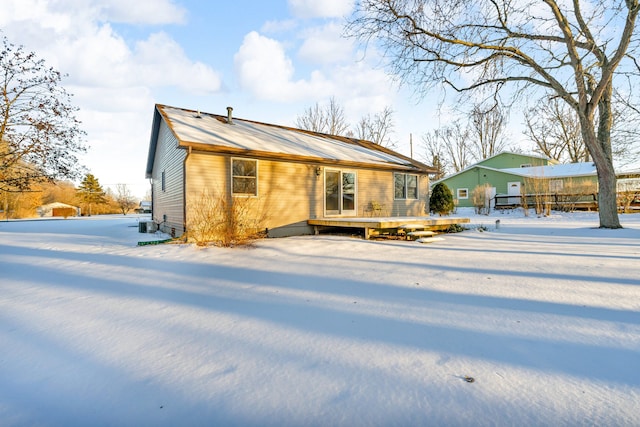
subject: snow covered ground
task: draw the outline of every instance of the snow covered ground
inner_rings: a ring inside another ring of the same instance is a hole
[[[457,426],[640,425],[640,214],[620,216],[625,230],[597,230],[597,213],[555,214],[547,218],[525,217],[515,212],[472,217],[472,228],[430,244],[401,241],[366,241],[346,236],[326,235],[262,240],[249,248],[228,249],[175,244],[136,246],[137,241],[163,237],[138,233],[136,216],[110,216],[61,220],[0,222],[0,426],[8,426]]]

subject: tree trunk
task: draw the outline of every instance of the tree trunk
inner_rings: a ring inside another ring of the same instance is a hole
[[[598,175],[598,182],[599,186],[598,199],[599,218],[600,222],[600,228],[609,228],[613,229],[621,227],[618,216],[617,207],[617,189],[615,172],[612,165],[604,168],[600,167],[596,164]]]
[[[612,110],[611,108],[612,86],[610,82],[598,104],[598,128],[597,139],[598,151],[602,154],[596,163],[594,155],[594,160],[597,169],[599,185],[598,202],[599,210],[600,228],[621,228],[618,216],[617,205],[617,180],[613,163],[613,158],[611,144]]]
[[[611,87],[609,84],[609,90],[605,91],[598,105],[598,129],[596,133],[593,117],[585,114],[579,114],[580,118],[583,138],[597,170],[598,182],[598,205],[600,228],[609,228],[614,229],[621,228],[617,210],[617,191],[615,170],[613,166],[612,153],[610,139],[612,119],[611,106]]]

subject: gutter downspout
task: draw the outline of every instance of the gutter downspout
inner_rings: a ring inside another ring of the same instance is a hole
[[[151,216],[152,222],[154,219],[154,202],[155,198],[153,184],[153,179],[151,178],[149,178],[149,182],[151,191]]]
[[[187,161],[192,151],[192,147],[189,146],[185,157],[183,161],[183,235],[187,233],[187,208],[186,204],[187,200],[187,195],[186,191],[187,187]]]

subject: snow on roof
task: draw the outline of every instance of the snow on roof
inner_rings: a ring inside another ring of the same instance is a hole
[[[581,176],[587,176],[596,175],[596,168],[594,162],[582,162],[580,163],[575,163],[528,167],[500,169],[500,171],[507,173],[534,178],[557,178]]]
[[[157,107],[168,121],[173,131],[182,143],[194,143],[232,149],[280,154],[284,156],[291,156],[382,165],[397,165],[414,169],[419,168],[423,169],[428,167],[399,154],[378,146],[370,147],[372,143],[357,144],[354,140],[322,134],[235,118],[230,125],[226,121],[226,117],[202,113],[196,113],[192,111],[168,106],[158,105]]]
[[[442,178],[431,183],[433,185],[451,178],[472,169],[477,168],[510,174],[524,177],[535,178],[562,178],[567,177],[590,176],[597,174],[595,164],[591,162],[585,162],[581,163],[559,164],[544,166],[521,167],[501,169],[484,166],[479,164],[475,164],[459,172]]]
[[[494,158],[499,157],[505,155],[510,155],[545,160],[549,162],[558,162],[554,160],[544,156],[533,154],[518,153],[511,151],[502,151],[497,153],[482,160],[471,166],[482,165],[483,163],[488,161]]]
[[[635,166],[634,168],[630,168],[622,170],[618,172],[618,175],[640,175],[640,168],[635,169]]]
[[[78,209],[76,208],[78,207],[67,204],[59,202],[54,202],[52,203],[40,206],[38,208],[44,209],[48,209],[67,208],[71,208]]]

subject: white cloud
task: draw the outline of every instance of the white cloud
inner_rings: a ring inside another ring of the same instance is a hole
[[[298,24],[299,24],[297,20],[293,19],[283,20],[277,21],[271,20],[264,23],[260,31],[264,33],[268,33],[270,34],[274,33],[287,32],[297,28]]]
[[[234,57],[234,62],[240,83],[242,87],[261,99],[285,102],[316,96],[322,92],[331,90],[331,84],[326,79],[321,72],[317,71],[311,73],[309,80],[293,80],[295,70],[292,62],[279,42],[261,35],[254,31],[246,35],[242,45]]]
[[[64,40],[60,39],[54,48],[56,67],[70,74],[70,81],[76,85],[118,88],[140,85],[152,87],[174,86],[194,94],[209,94],[218,91],[221,86],[221,79],[218,73],[203,63],[191,61],[180,45],[165,33],[153,33],[145,40],[136,41],[133,51],[118,34],[113,31],[110,25],[106,24],[81,37],[68,36]]]
[[[48,3],[44,0],[3,0],[0,10],[0,26],[4,28],[14,23],[20,23],[32,21],[36,21],[42,28],[51,29],[64,29],[70,26],[71,20],[67,14],[51,11]]]
[[[325,0],[321,1],[315,0],[289,0],[289,6],[293,15],[300,18],[337,18],[342,17],[348,14],[353,10],[354,0]]]
[[[141,25],[184,22],[187,13],[172,0],[18,0],[0,0],[0,27],[11,43],[24,46],[26,51],[33,51],[50,66],[69,76],[61,83],[73,96],[73,103],[80,108],[78,116],[86,133],[90,151],[82,157],[83,161],[104,184],[123,182],[145,184],[144,171],[152,108],[160,91],[174,89],[182,93],[211,94],[220,90],[221,77],[212,67],[189,58],[183,48],[164,32],[158,32],[129,41],[116,31],[113,22]]]
[[[333,77],[339,84],[339,95],[335,95],[344,101],[345,109],[350,115],[351,122],[357,122],[359,118],[367,114],[374,114],[382,111],[385,107],[393,105],[396,92],[393,87],[388,76],[382,70],[373,68],[363,62],[356,62],[336,68],[333,73]]]
[[[134,24],[156,24],[179,23],[185,23],[186,19],[186,10],[182,7],[177,5],[171,0],[158,1],[158,0],[103,0],[96,3],[101,12],[101,18],[107,21],[114,22]]]
[[[128,86],[120,88],[105,88],[71,85],[65,85],[69,92],[73,94],[74,102],[82,105],[81,115],[86,110],[91,112],[98,111],[103,112],[144,111],[150,114],[153,103],[153,98],[152,91],[149,87],[141,86]],[[87,121],[83,118],[83,122]]]
[[[251,94],[255,99],[293,105],[300,105],[298,113],[302,113],[303,109],[317,102],[323,104],[333,97],[344,107],[348,122],[355,124],[364,115],[378,113],[388,106],[394,107],[397,95],[397,91],[390,78],[383,70],[376,69],[364,61],[354,61],[350,59],[340,62],[328,64],[321,68],[307,72],[307,78],[295,79],[296,71],[281,42],[253,32],[246,35],[243,44],[235,56],[235,63],[239,81],[243,89]]]
[[[180,24],[185,22],[187,11],[182,7],[175,4],[173,0],[59,0],[55,1],[39,0],[23,0],[28,4],[35,5],[39,8],[46,7],[52,14],[65,15],[85,10],[100,22],[135,24]],[[20,0],[2,0],[12,2],[23,2]]]
[[[217,72],[203,63],[190,60],[180,45],[163,32],[152,34],[145,40],[138,40],[130,47],[110,24],[101,21],[108,18],[130,23],[178,22],[184,18],[184,11],[167,0],[139,0],[135,2],[120,0],[85,1],[81,0],[62,0],[56,3],[39,0],[4,0],[0,10],[0,20],[9,39],[17,44],[24,44],[27,51],[34,50],[53,67],[70,75],[70,81],[75,85],[85,85],[117,88],[140,85],[155,86],[175,86],[194,94],[207,94],[220,90],[221,78]],[[4,8],[13,18],[8,18]]]
[[[148,188],[148,184],[144,180],[144,176],[154,99],[149,89],[144,87],[130,87],[125,89],[82,90],[73,88],[79,101],[83,103],[84,108],[80,110],[78,117],[87,133],[87,142],[91,149],[82,158],[82,163],[89,166],[91,172],[98,177],[102,185],[111,187],[119,183],[129,184],[135,195],[143,196]],[[103,96],[109,103],[99,101]]]
[[[128,84],[131,69],[132,53],[122,38],[114,33],[110,25],[106,24],[81,34],[66,34],[58,39],[49,49],[54,53],[58,68],[70,74],[70,78],[73,83],[79,85],[110,87],[120,87]]]
[[[221,86],[221,79],[219,74],[206,65],[200,62],[191,62],[180,45],[165,33],[151,34],[148,39],[137,43],[135,49],[135,75],[138,84],[144,83],[155,86],[173,85],[197,94],[206,94],[218,91]]]
[[[59,0],[55,1],[45,0],[2,0],[0,7],[0,27],[5,27],[12,24],[25,24],[36,23],[40,28],[51,29],[59,33],[82,30],[87,24],[91,25],[96,22],[109,22],[133,24],[183,24],[186,19],[186,10],[174,4],[173,0]]]
[[[341,36],[342,30],[342,26],[334,22],[321,27],[316,27],[308,31],[304,35],[305,40],[299,50],[298,54],[300,58],[306,61],[314,63],[334,63],[348,60],[352,57],[353,49],[353,43],[349,40],[347,40]]]

